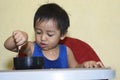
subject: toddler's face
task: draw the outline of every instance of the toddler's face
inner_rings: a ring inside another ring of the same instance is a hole
[[[49,50],[54,48],[57,47],[59,40],[64,38],[65,37],[60,35],[60,31],[57,26],[56,21],[55,21],[51,19],[49,20],[45,20],[41,21],[37,20],[35,28],[35,35],[36,41],[40,47],[44,50]]]

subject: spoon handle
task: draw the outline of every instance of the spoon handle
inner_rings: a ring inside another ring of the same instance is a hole
[[[18,53],[20,53],[21,46],[18,46]]]

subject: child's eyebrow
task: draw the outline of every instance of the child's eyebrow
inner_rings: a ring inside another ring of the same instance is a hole
[[[40,28],[36,26],[35,29],[40,30]]]
[[[53,30],[49,30],[46,32],[50,32],[55,33],[55,31]]]

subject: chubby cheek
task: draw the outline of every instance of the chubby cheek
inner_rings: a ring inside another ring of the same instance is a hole
[[[52,45],[57,45],[59,43],[60,39],[58,38],[56,39],[50,39],[49,43]]]
[[[38,43],[42,42],[41,41],[39,37],[37,36],[35,36],[35,41]]]

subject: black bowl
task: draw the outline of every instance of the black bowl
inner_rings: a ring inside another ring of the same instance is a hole
[[[19,70],[28,69],[43,69],[44,62],[42,57],[14,57],[14,61],[13,59],[14,63],[14,66],[15,70]]]

